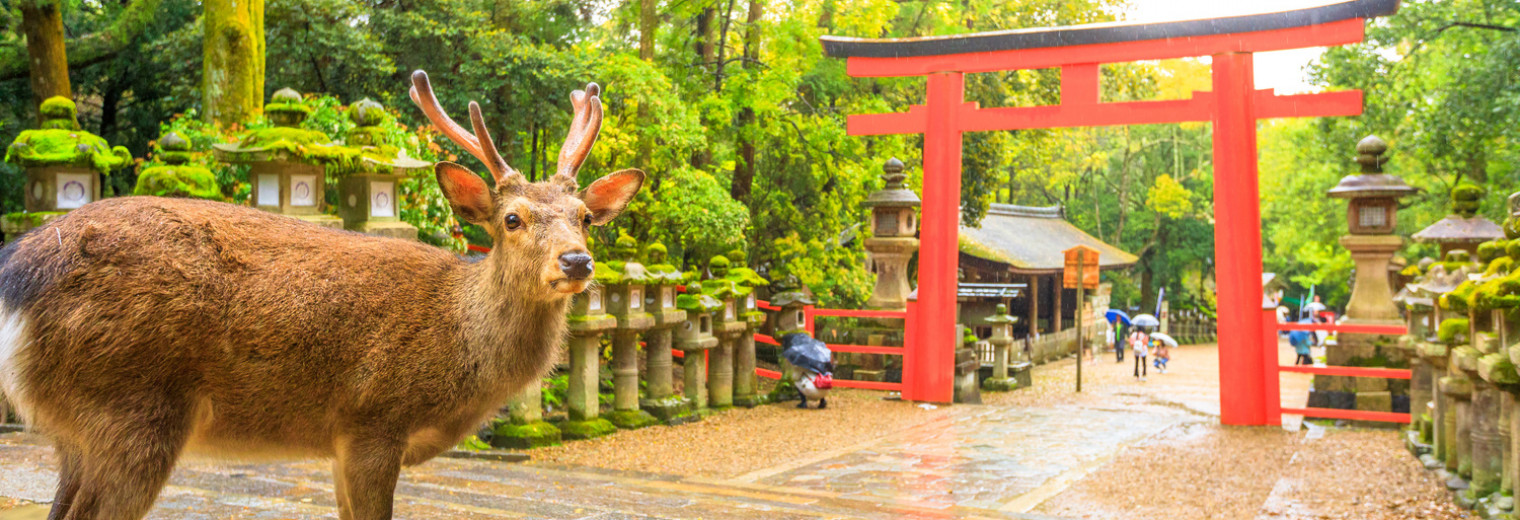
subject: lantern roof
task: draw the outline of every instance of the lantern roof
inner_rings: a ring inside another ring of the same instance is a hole
[[[1018,317],[1007,314],[1008,309],[1005,304],[1000,303],[996,305],[994,312],[983,320],[985,323],[994,324],[1011,324],[1019,322]]]
[[[1383,166],[1388,160],[1384,154],[1387,150],[1387,143],[1375,135],[1369,135],[1360,141],[1356,146],[1357,157],[1355,161],[1361,165],[1361,173],[1346,176],[1333,188],[1326,193],[1330,197],[1351,199],[1373,197],[1401,197],[1416,193],[1417,189],[1409,186],[1400,178],[1383,172]]]
[[[907,176],[904,172],[904,165],[899,159],[890,158],[883,167],[883,173],[880,177],[885,183],[884,189],[871,192],[863,204],[867,208],[878,207],[918,207],[922,204],[920,198],[904,184]]]

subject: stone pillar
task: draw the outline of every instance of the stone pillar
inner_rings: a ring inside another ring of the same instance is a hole
[[[1471,417],[1472,455],[1471,485],[1472,495],[1476,498],[1486,497],[1498,491],[1502,474],[1502,446],[1498,426],[1498,420],[1500,415],[1499,398],[1499,390],[1492,385],[1480,379],[1475,379],[1473,394],[1470,410]]]
[[[1028,304],[1028,319],[1027,323],[1028,337],[1034,337],[1040,332],[1038,320],[1039,316],[1040,288],[1040,276],[1036,275],[1028,275],[1028,287],[1029,293],[1027,298]]]
[[[617,429],[612,423],[600,417],[599,400],[599,385],[601,353],[600,335],[604,332],[617,326],[616,318],[605,313],[601,288],[593,286],[575,297],[569,319],[570,339],[568,343],[570,354],[570,368],[568,374],[567,404],[569,419],[562,427],[562,437],[569,439],[589,439],[612,433]]]
[[[667,249],[662,244],[654,243],[645,247],[644,258],[650,285],[646,286],[645,308],[654,320],[654,326],[644,333],[646,360],[645,379],[646,383],[645,398],[640,403],[641,408],[666,424],[678,424],[690,421],[698,417],[690,413],[692,403],[683,396],[674,395],[673,372],[673,341],[674,329],[683,325],[686,319],[686,312],[677,307],[676,286],[682,282],[682,273],[666,262]]]
[[[743,321],[727,320],[715,323],[718,346],[709,351],[709,370],[707,383],[710,408],[719,409],[731,407],[734,403],[734,361],[733,354],[740,335],[744,332],[746,325]],[[731,312],[732,300],[726,300],[724,313]]]
[[[994,348],[993,376],[982,383],[983,389],[987,391],[1005,391],[1012,390],[1018,387],[1017,381],[1010,376],[1011,348],[1013,343],[1012,332],[1012,326],[1017,322],[1017,318],[1008,315],[1006,305],[999,303],[995,308],[994,312],[982,321],[992,326],[992,336],[988,341]]]
[[[1051,333],[1056,333],[1062,330],[1063,321],[1062,316],[1064,312],[1063,299],[1064,288],[1060,278],[1061,275],[1052,276],[1052,286],[1053,302],[1051,312]]]
[[[754,336],[755,328],[747,328],[739,336],[735,344],[734,361],[734,404],[742,407],[751,408],[764,403],[764,399],[758,392],[757,387],[758,383],[756,372],[756,354]]]
[[[1476,361],[1479,355],[1477,350],[1469,346],[1454,348],[1447,378],[1442,381],[1443,389],[1451,396],[1453,416],[1447,419],[1453,423],[1453,436],[1450,448],[1453,455],[1447,460],[1446,469],[1461,482],[1448,481],[1448,487],[1455,489],[1466,489],[1472,477],[1473,465],[1473,424],[1472,401],[1475,395],[1475,385],[1469,374],[1476,366]]]

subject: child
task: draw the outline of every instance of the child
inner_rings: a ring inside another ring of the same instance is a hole
[[[1132,356],[1135,360],[1135,370],[1134,374],[1137,379],[1141,381],[1145,380],[1145,372],[1149,370],[1146,361],[1148,346],[1150,340],[1149,335],[1141,328],[1137,327],[1129,336],[1129,340],[1132,351]]]
[[[1153,362],[1159,373],[1166,374],[1166,366],[1170,357],[1169,353],[1170,347],[1167,343],[1159,341],[1154,346],[1154,350],[1153,354],[1154,360]]]

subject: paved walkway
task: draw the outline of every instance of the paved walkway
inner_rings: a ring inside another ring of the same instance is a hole
[[[795,459],[779,452],[773,465],[744,474],[707,477],[647,474],[581,466],[561,466],[440,458],[405,471],[397,490],[397,518],[533,518],[560,519],[677,518],[683,519],[754,518],[1053,518],[1028,512],[1116,457],[1128,447],[1177,428],[1216,423],[1217,400],[1207,382],[1218,366],[1212,347],[1188,347],[1177,351],[1172,374],[1153,375],[1143,384],[1127,375],[1131,363],[1097,362],[1088,366],[1088,390],[1081,399],[1043,399],[1030,403],[950,407],[932,419],[852,445],[842,445]],[[157,519],[291,518],[337,518],[327,462],[239,465],[187,462],[180,467],[149,517]],[[24,433],[0,434],[0,520],[41,518],[56,478],[51,450],[42,439]],[[1073,368],[1070,360],[1038,368],[1038,384],[1062,385]],[[1070,390],[1044,389],[1054,395]]]

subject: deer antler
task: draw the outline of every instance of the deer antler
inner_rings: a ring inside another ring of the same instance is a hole
[[[568,134],[559,155],[556,173],[552,181],[567,185],[568,190],[577,190],[576,173],[587,157],[598,135],[602,120],[602,106],[599,98],[600,88],[596,83],[588,83],[585,89],[571,92],[571,100],[575,111]]]
[[[450,118],[439,103],[430,84],[427,74],[420,69],[412,74],[412,86],[409,92],[411,98],[422,110],[431,122],[446,136],[484,163],[492,175],[498,186],[523,179],[522,175],[507,164],[499,153],[484,123],[479,105],[472,100],[469,104],[469,112],[474,134],[470,133]]]

